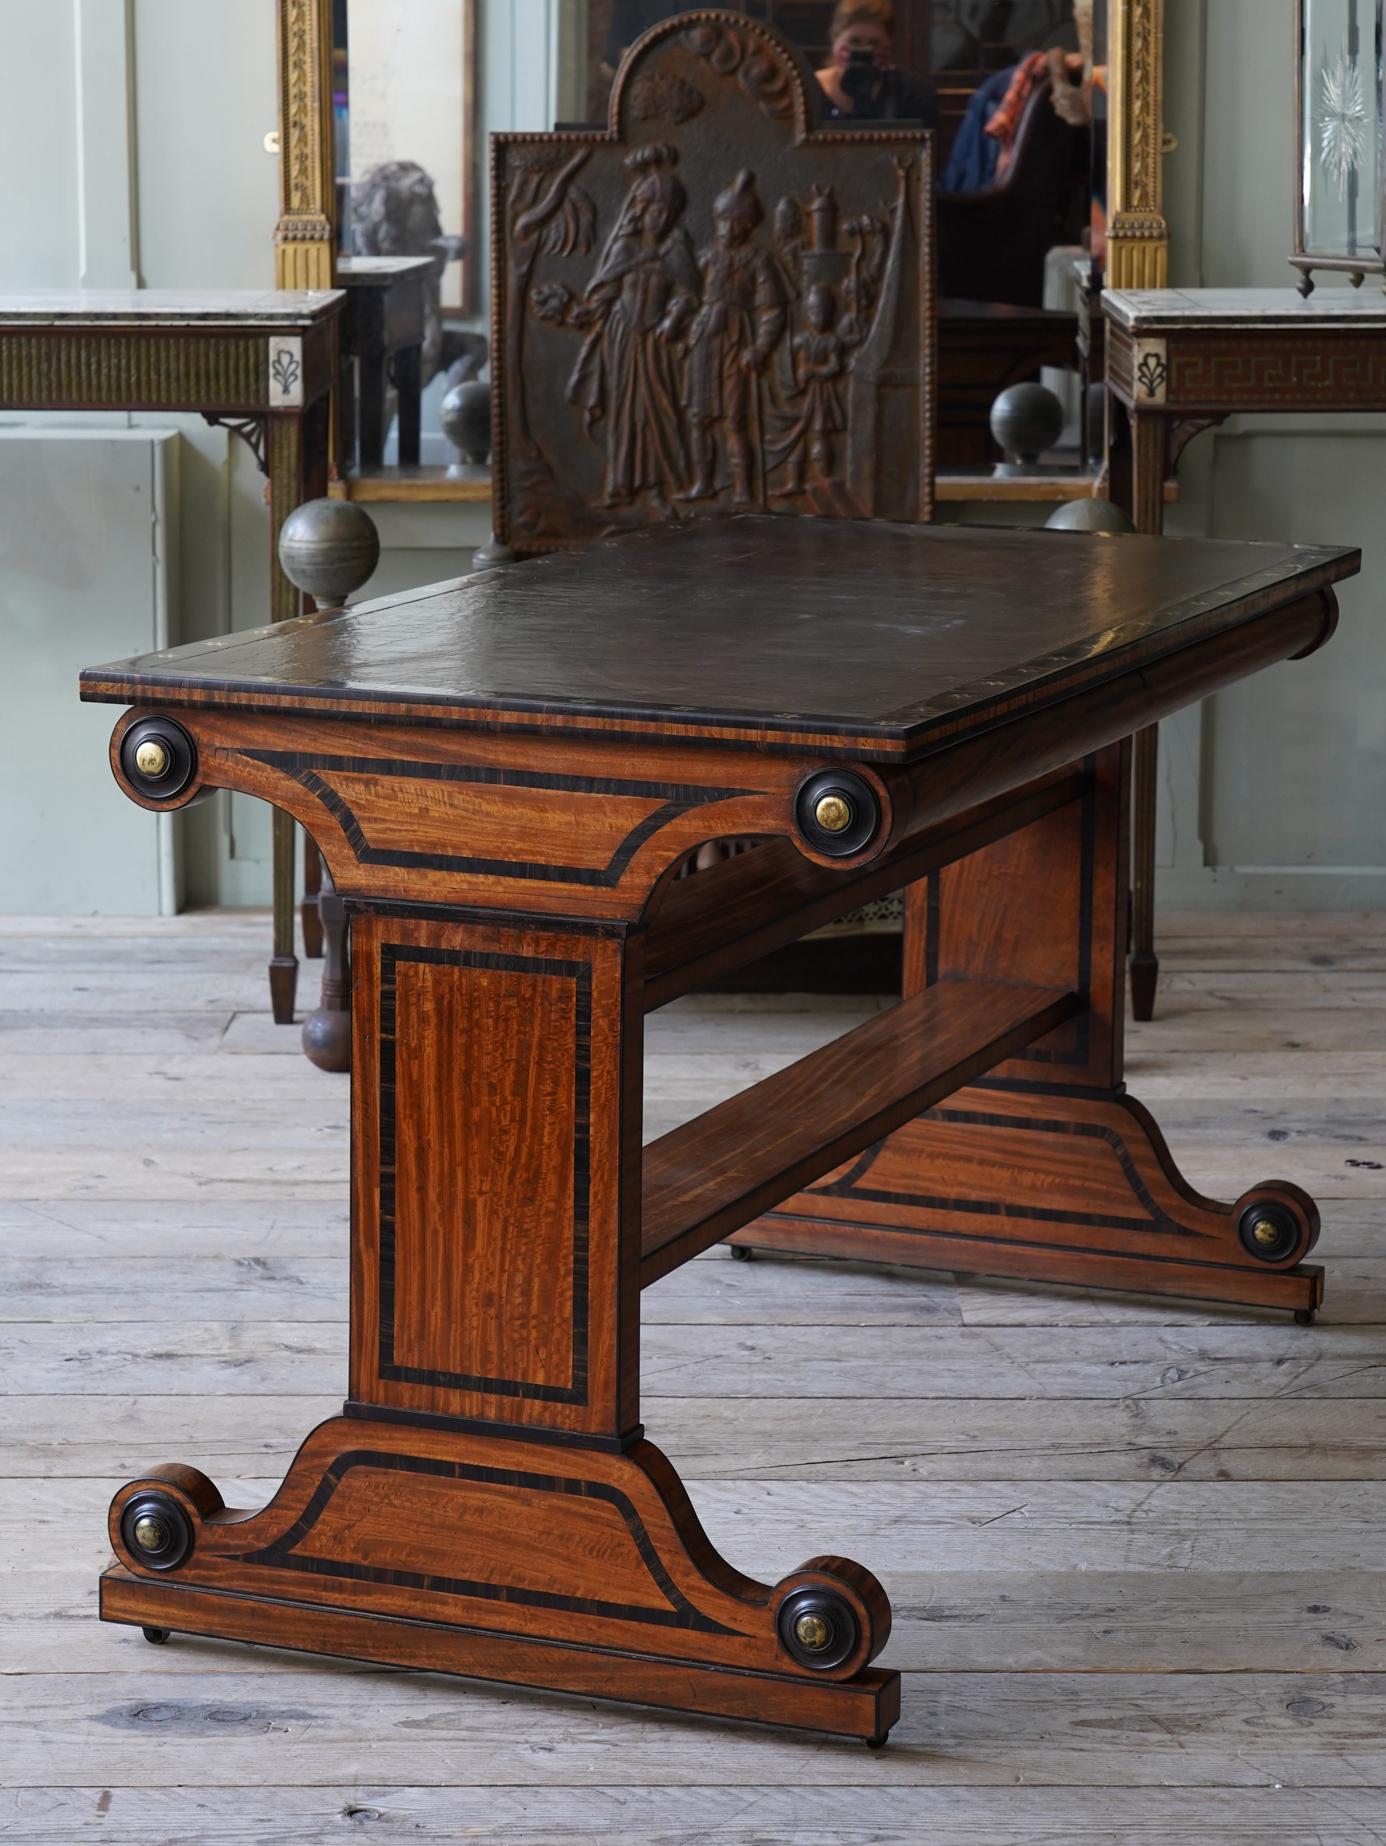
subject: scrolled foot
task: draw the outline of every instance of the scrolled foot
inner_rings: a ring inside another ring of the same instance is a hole
[[[795,1667],[843,1679],[856,1673],[881,1651],[890,1633],[891,1611],[885,1592],[873,1574],[854,1561],[833,1556],[815,1557],[775,1587],[773,1602],[776,1635],[783,1652]]]
[[[1232,1208],[1240,1247],[1259,1263],[1278,1268],[1289,1267],[1306,1257],[1317,1242],[1320,1226],[1319,1211],[1313,1199],[1292,1181],[1272,1180],[1257,1185],[1241,1197]]]
[[[182,1570],[194,1557],[205,1521],[225,1509],[216,1486],[198,1470],[177,1463],[153,1470],[119,1489],[111,1503],[107,1524],[112,1545],[122,1565],[142,1577],[167,1577]]]
[[[961,1091],[907,1124],[866,1154],[739,1232],[757,1251],[845,1257],[1208,1300],[1291,1312],[1318,1309],[1323,1293],[1323,1270],[1305,1261],[1319,1236],[1315,1202],[1287,1180],[1262,1180],[1230,1205],[1205,1198],[1183,1179],[1151,1114],[1129,1095],[1026,1093],[994,1087]]]

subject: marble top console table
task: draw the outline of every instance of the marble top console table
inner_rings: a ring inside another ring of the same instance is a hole
[[[300,502],[328,492],[330,392],[338,369],[338,315],[346,297],[341,291],[216,291],[128,290],[0,293],[0,409],[30,411],[128,411],[196,413],[244,438],[267,480],[271,519],[271,621],[299,614],[301,596],[278,567],[276,544],[281,523]],[[294,834],[291,816],[275,810],[273,842],[273,950],[269,973],[274,1018],[282,1024],[293,1018],[297,968],[294,946]],[[305,943],[310,952],[321,952],[314,912],[304,905]]]
[[[1386,412],[1386,295],[1379,290],[1319,289],[1307,300],[1289,286],[1272,289],[1108,290],[1101,299],[1107,325],[1107,385],[1117,413],[1112,428],[1111,492],[1130,512],[1142,533],[1163,530],[1165,483],[1190,439],[1238,413]],[[1136,739],[1133,830],[1132,1003],[1137,1019],[1151,1018],[1158,975],[1153,923],[1157,730],[1152,726]]]

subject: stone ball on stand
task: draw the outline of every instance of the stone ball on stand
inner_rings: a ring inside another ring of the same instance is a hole
[[[1089,496],[1066,502],[1055,508],[1045,522],[1046,529],[1086,532],[1101,535],[1126,535],[1136,532],[1135,525],[1125,510],[1111,500]]]
[[[1030,470],[1038,464],[1041,456],[1061,439],[1065,425],[1065,415],[1062,403],[1054,392],[1038,382],[1026,382],[1006,387],[994,401],[990,414],[990,431],[1007,458],[997,467],[1003,472]]]
[[[338,608],[372,576],[380,556],[380,538],[374,523],[364,508],[344,499],[321,498],[303,503],[287,516],[279,534],[278,549],[279,564],[290,581],[312,598],[318,609]]]

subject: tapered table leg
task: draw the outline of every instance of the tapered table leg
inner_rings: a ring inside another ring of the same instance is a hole
[[[420,460],[421,448],[421,347],[416,345],[399,349],[393,362],[393,378],[397,393],[398,439],[398,456],[401,466],[417,466]]]
[[[304,855],[303,898],[300,907],[300,920],[305,957],[316,959],[323,955],[323,928],[319,905],[322,888],[323,865],[318,846],[305,831],[303,838]]]
[[[1147,726],[1136,738],[1133,777],[1131,952],[1128,967],[1134,1018],[1148,1022],[1153,1016],[1159,965],[1154,944],[1156,805],[1158,758],[1158,726]],[[1170,449],[1168,419],[1157,409],[1127,411],[1115,401],[1109,401],[1114,439],[1110,461],[1113,497],[1126,507],[1140,532],[1157,536],[1163,532],[1165,483],[1169,470]]]
[[[1153,724],[1139,732],[1135,741],[1132,861],[1132,913],[1131,952],[1128,965],[1133,1013],[1137,1021],[1149,1021],[1153,1016],[1159,966],[1154,943],[1154,903],[1156,814],[1159,731]]]
[[[276,1024],[290,1024],[294,1018],[298,964],[294,948],[295,843],[297,828],[292,816],[276,807],[272,815],[273,949],[269,969],[272,1014]]]
[[[304,411],[276,414],[265,418],[265,462],[269,485],[271,556],[271,620],[277,622],[299,615],[301,596],[280,565],[277,551],[280,531],[289,514],[307,497],[326,492],[330,434],[330,399],[324,396]],[[273,950],[269,970],[272,1013],[276,1024],[290,1024],[294,1018],[298,966],[294,940],[296,824],[290,815],[276,807],[272,825]]]
[[[318,1068],[333,1072],[347,1072],[351,1062],[350,965],[348,921],[343,901],[337,893],[330,874],[323,868],[323,882],[319,900],[320,928],[325,950],[320,1007],[305,1019],[302,1036],[304,1053]]]

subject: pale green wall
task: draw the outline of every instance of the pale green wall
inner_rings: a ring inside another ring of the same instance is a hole
[[[1363,546],[1364,575],[1341,590],[1342,623],[1332,644],[1307,662],[1286,664],[1219,695],[1198,713],[1167,727],[1162,890],[1171,898],[1257,904],[1377,905],[1386,902],[1386,648],[1380,585],[1386,581],[1386,524],[1380,511],[1386,479],[1386,417],[1267,417],[1239,418],[1196,440],[1182,466],[1183,500],[1169,519],[1169,531]],[[1174,285],[1286,287],[1293,278],[1288,263],[1294,178],[1292,0],[1167,0],[1167,123],[1180,142],[1166,164]]]
[[[273,0],[0,0],[0,38],[8,81],[0,125],[0,161],[24,183],[14,188],[0,286],[217,285],[267,285],[278,176],[262,139],[275,120]],[[1373,588],[1386,561],[1386,522],[1379,512],[1386,420],[1243,419],[1189,449],[1170,530],[1365,543],[1368,574],[1343,596],[1344,622],[1334,645],[1312,661],[1277,669],[1166,726],[1161,823],[1162,890],[1187,902],[1386,903],[1386,655]],[[1291,186],[1291,0],[1167,0],[1167,122],[1180,144],[1166,165],[1175,283],[1285,285]],[[184,638],[262,621],[269,587],[262,481],[242,445],[194,420],[163,419],[182,431],[180,562],[173,625]],[[569,96],[574,0],[481,0],[482,127],[540,127],[575,110]],[[194,901],[265,902],[269,827],[259,805],[236,800],[194,814],[187,883]],[[459,572],[483,519],[468,508],[380,508],[385,555],[373,587],[382,592]]]

